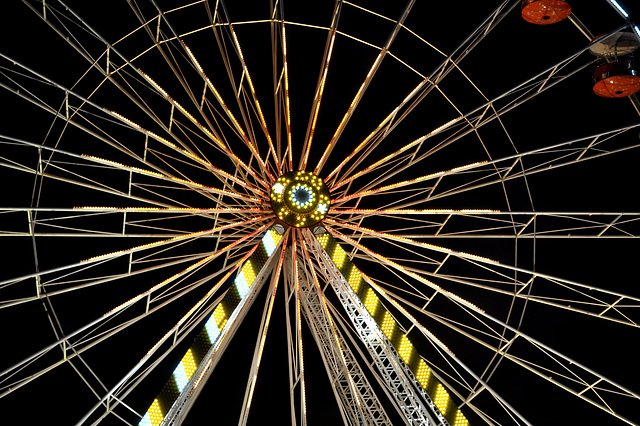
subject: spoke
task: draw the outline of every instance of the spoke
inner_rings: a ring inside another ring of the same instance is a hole
[[[296,231],[295,235],[292,235],[292,266],[295,301],[295,334],[297,358],[298,370],[298,375],[297,380],[299,381],[298,385],[300,394],[300,425],[306,426],[307,422],[306,393],[303,349],[302,332],[302,321],[301,302],[300,281],[298,265],[298,252],[297,243],[300,239],[299,231]]]
[[[508,9],[507,6],[510,1],[504,1],[461,43],[453,51],[445,60],[416,86],[409,93],[384,119],[352,152],[327,176],[327,180],[338,187],[349,182],[342,179],[337,179],[337,173],[352,159],[370,143],[379,144],[395,127],[399,125],[402,121],[427,95],[434,88],[453,70],[460,70],[459,63],[481,42],[516,5],[515,1]],[[440,132],[460,119],[456,118],[432,131],[425,138],[430,137]],[[398,117],[400,110],[411,102],[410,106]],[[364,156],[351,167],[350,171],[363,160]],[[460,52],[457,58],[453,57]]]
[[[229,119],[233,126],[252,153],[259,162],[264,172],[268,174],[270,173],[265,163],[262,159],[255,146],[255,142],[250,141],[246,133],[242,128],[239,123],[222,98],[220,94],[206,74],[193,53],[174,29],[166,15],[154,0],[153,3],[159,14],[170,29],[174,37],[178,40],[180,45],[191,61],[192,65],[196,68],[207,87],[213,94],[219,104]],[[192,100],[196,106],[197,102],[192,96]],[[211,122],[208,126],[212,127]],[[150,37],[153,34],[149,33]]]
[[[432,173],[416,178],[391,184],[377,188],[351,194],[332,200],[333,205],[339,205],[346,201],[353,199],[375,194],[382,192],[399,189],[405,187],[432,180],[440,179],[441,177],[454,174],[486,165],[488,162],[476,162],[470,164],[454,168],[449,170]]]
[[[116,390],[125,384],[136,372],[140,370],[149,359],[158,351],[159,347],[171,337],[176,330],[191,318],[192,314],[202,307],[211,297],[217,288],[229,278],[233,272],[253,254],[253,249],[242,258],[242,262],[238,262],[213,288],[184,315],[177,324],[168,331],[126,375],[120,379],[118,383],[107,392],[104,395],[97,404],[90,409],[76,424],[78,426],[83,424],[90,416],[94,412],[114,394]]]
[[[514,334],[513,339],[521,338],[534,348],[550,358],[552,363],[562,370],[567,372],[568,384],[563,376],[546,376],[544,367],[512,356],[508,353],[504,353],[504,357],[544,378],[551,383],[571,393],[613,416],[628,423],[633,424],[630,420],[612,410],[603,398],[604,393],[619,394],[635,400],[640,399],[639,395],[546,345],[530,336],[494,317],[472,303],[453,293],[448,292],[414,272],[366,248],[352,239],[338,232],[334,229],[329,228],[330,232],[344,242],[403,274],[436,291],[475,316],[486,320]],[[593,396],[584,391],[594,388],[600,383],[599,388],[603,393]],[[576,390],[576,383],[580,386]]]
[[[366,196],[384,193],[409,187],[429,181],[437,181],[436,185],[426,188],[431,200],[510,180],[522,178],[537,173],[553,170],[560,167],[578,163],[584,161],[626,151],[640,147],[640,143],[619,148],[615,148],[615,136],[633,129],[640,127],[640,122],[632,125],[589,136],[551,145],[537,149],[508,156],[496,160],[476,162],[454,168],[449,170],[433,173],[368,190],[357,192],[332,200],[332,205],[336,206],[346,201]],[[456,188],[450,189],[438,195],[431,194],[443,178],[459,174],[465,172],[472,172],[482,174],[474,180],[467,179],[466,183]],[[521,171],[513,171],[516,165],[521,164],[521,159],[530,159],[530,167]],[[613,148],[607,148],[606,142],[612,144]],[[424,201],[424,196],[420,200]]]
[[[60,3],[67,8],[79,22],[104,44],[108,52],[112,52],[118,55],[121,59],[125,61],[126,65],[134,70],[137,75],[141,77],[163,97],[173,108],[177,109],[191,122],[211,140],[215,142],[216,146],[228,155],[228,158],[248,172],[265,187],[269,186],[259,177],[258,177],[252,169],[248,167],[224,145],[222,141],[207,128],[199,123],[185,108],[176,101],[150,77],[132,64],[130,60],[111,44],[107,42],[104,38],[66,5],[61,1]],[[146,114],[151,118],[173,137],[178,140],[171,130],[171,125],[174,119],[172,113],[172,121],[167,125],[163,124],[158,117],[139,102],[130,94],[123,89],[112,77],[113,72],[110,74],[103,70],[98,70],[105,75],[106,79],[114,84],[118,88]],[[91,67],[97,67],[97,63],[93,62]],[[173,67],[167,58],[168,65],[173,69]],[[61,90],[70,91],[60,86]],[[85,103],[89,100],[81,98]],[[195,156],[195,153],[191,152],[191,157]],[[149,132],[152,137],[156,135]],[[186,91],[190,94],[190,89]]]
[[[268,329],[270,322],[279,280],[280,280],[282,268],[287,247],[286,244],[287,239],[285,236],[283,243],[278,262],[275,271],[271,277],[271,282],[264,310],[259,333],[259,341],[255,348],[253,360],[243,403],[242,414],[238,425],[246,426],[248,419],[256,383],[261,362]]]
[[[284,91],[285,113],[285,127],[287,139],[288,165],[288,171],[294,171],[293,164],[293,149],[291,127],[291,112],[289,88],[289,69],[287,55],[287,48],[286,29],[284,15],[284,2],[280,1],[279,13],[281,30],[282,57],[283,63]]]
[[[253,238],[263,232],[270,224],[263,226],[245,238],[240,239],[224,248],[211,254],[152,287],[135,297],[110,310],[97,319],[68,334],[16,364],[6,369],[0,373],[3,382],[27,365],[56,347],[61,345],[70,346],[73,350],[73,356],[76,356],[126,327],[133,322],[166,305],[180,295],[154,306],[150,304],[152,295],[175,281],[180,279],[205,265],[217,257],[227,252],[247,239]],[[90,334],[80,335],[109,320],[139,301],[147,301],[145,313],[122,325],[124,327],[117,327],[110,333],[101,338],[81,347],[80,346],[84,341],[91,342],[94,338],[89,338]],[[1,395],[9,393],[66,361],[67,357],[66,352],[62,360],[42,370],[37,374],[30,377],[26,381],[22,381],[19,386],[13,386]],[[209,291],[207,298],[211,296],[226,278],[224,278]],[[72,344],[70,339],[79,336],[76,343]],[[207,283],[208,278],[197,284]],[[192,288],[183,292],[191,291]],[[234,268],[227,275],[233,272]],[[254,249],[249,252],[253,253]]]
[[[314,170],[314,174],[319,174],[328,156],[335,146],[339,138],[350,119],[381,64],[390,47],[401,28],[410,11],[413,6],[415,0],[409,0],[403,11],[401,16],[396,22],[394,27],[385,44],[374,61],[367,74],[365,79],[356,93],[344,116],[339,124],[328,145]]]
[[[331,20],[331,25],[328,34],[322,61],[321,70],[316,86],[311,115],[309,121],[301,158],[301,162],[299,166],[300,170],[306,170],[306,168],[312,143],[320,107],[324,91],[325,84],[328,73],[336,36],[338,21],[343,4],[343,0],[336,0]]]
[[[272,229],[264,234],[261,241],[250,250],[241,260],[242,267],[234,281],[234,289],[228,293],[212,311],[202,332],[208,335],[209,344],[203,346],[200,338],[196,337],[192,346],[185,355],[182,364],[187,357],[187,363],[192,368],[198,363],[197,367],[188,374],[183,374],[186,370],[187,365],[177,367],[173,375],[175,381],[181,383],[178,387],[180,394],[176,399],[175,392],[166,392],[173,388],[174,381],[170,379],[163,390],[154,401],[165,406],[159,415],[153,403],[144,417],[148,422],[152,419],[162,421],[168,424],[182,421],[202,388],[201,384],[210,376],[221,356],[225,352],[230,340],[238,329],[249,308],[251,307],[265,280],[272,272],[275,266],[273,260],[279,256],[273,254],[278,252],[281,239]],[[204,355],[200,354],[198,361],[194,362],[192,353],[207,351]],[[260,251],[266,251],[266,258]]]
[[[224,1],[220,1],[221,6],[227,19],[229,29],[238,57],[241,62],[245,77],[246,77],[249,87],[256,109],[261,127],[267,139],[271,151],[276,161],[278,157],[277,157],[273,141],[269,133],[264,115],[256,94],[256,91],[244,58],[240,44],[226,8]],[[266,171],[272,183],[275,179],[268,169]]]
[[[331,186],[334,190],[373,170],[380,167],[399,155],[413,149],[415,153],[404,168],[406,168],[419,163],[429,156],[458,140],[470,133],[476,132],[480,128],[526,102],[536,97],[585,68],[588,64],[584,65],[564,75],[558,75],[561,70],[576,59],[589,48],[585,47],[552,66],[496,97],[486,103],[459,117],[453,119],[403,147],[350,177],[344,178]],[[419,156],[417,150],[423,145],[424,141],[452,127],[462,120],[467,123],[465,127]],[[506,104],[497,110],[495,105],[499,101]],[[494,112],[486,115],[489,108]],[[393,175],[389,174],[386,179]]]
[[[11,225],[13,229],[0,228],[0,237],[96,237],[164,239],[188,233],[184,227],[171,227],[171,222],[180,223],[186,218],[192,219],[195,228],[198,219],[208,222],[214,220],[226,224],[234,221],[233,216],[260,215],[268,215],[270,211],[260,208],[189,208],[81,206],[73,208],[57,208],[45,207],[23,208],[0,208],[0,212],[7,226]],[[218,235],[206,235],[202,238],[221,238],[223,234]],[[82,227],[73,224],[77,220],[84,220]]]
[[[126,249],[94,256],[80,261],[44,271],[38,272],[7,280],[0,281],[0,286],[14,284],[28,279],[53,273],[63,271],[80,267],[105,260],[111,260],[119,257],[162,246],[163,245],[171,244],[185,240],[200,237],[208,234],[212,234],[232,227],[240,227],[252,222],[266,221],[270,217],[259,217],[230,224],[224,225],[204,231],[200,231],[163,240],[137,246]],[[263,228],[268,225],[262,225]]]
[[[514,266],[503,264],[492,259],[413,240],[409,238],[378,232],[372,230],[342,223],[342,227],[353,230],[379,238],[423,248],[474,263],[481,264],[486,269],[500,275],[499,269],[525,274],[529,280],[519,282],[517,291],[488,287],[483,288],[493,291],[499,292],[529,301],[538,302],[563,309],[616,322],[638,328],[639,324],[628,315],[633,312],[635,308],[640,307],[640,298],[570,280],[564,279]],[[569,291],[570,298],[555,298],[542,294],[531,293],[529,286],[533,285],[534,280],[543,281],[547,286],[551,285],[559,287]],[[338,224],[327,218],[328,223]]]
[[[81,155],[78,157],[94,162],[110,166],[117,169],[125,170],[140,174],[173,182],[191,187],[195,189],[199,189],[218,194],[250,201],[257,202],[261,200],[257,198],[244,196],[240,194],[224,190],[218,189],[182,179],[165,176],[159,173],[146,170],[121,164],[114,161],[87,155]]]
[[[440,209],[336,209],[329,209],[329,214],[341,220],[355,224],[367,219],[382,215],[390,219],[399,219],[406,225],[402,228],[394,227],[391,223],[382,228],[378,225],[376,230],[402,237],[415,239],[450,238],[502,238],[543,239],[547,238],[578,239],[603,239],[636,238],[640,232],[639,227],[640,213],[628,212],[518,212],[503,212],[484,209],[466,209],[462,210]],[[415,223],[408,224],[408,219]]]

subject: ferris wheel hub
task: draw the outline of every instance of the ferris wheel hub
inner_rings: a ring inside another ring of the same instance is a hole
[[[329,191],[322,179],[312,173],[304,171],[292,171],[279,177],[271,188],[270,199],[272,209],[280,221],[289,226],[300,228],[305,228],[319,223],[325,216],[328,211],[330,202]]]

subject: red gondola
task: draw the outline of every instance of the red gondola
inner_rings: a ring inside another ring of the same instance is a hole
[[[620,98],[629,96],[640,91],[640,78],[633,65],[633,52],[639,47],[639,42],[634,33],[623,31],[597,37],[592,43],[589,48],[592,53],[602,59],[595,65],[593,76],[593,90],[595,94],[608,98]]]
[[[605,63],[596,68],[594,75],[594,82],[593,89],[594,93],[600,96],[610,98],[617,98],[626,97],[640,91],[640,77],[633,68],[632,59],[626,59],[613,62]]]
[[[551,24],[559,22],[567,18],[571,13],[571,7],[569,3],[563,0],[522,0],[522,16],[526,21],[534,24],[543,25]]]

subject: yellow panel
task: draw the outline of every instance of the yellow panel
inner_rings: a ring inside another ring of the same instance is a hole
[[[421,359],[419,362],[418,368],[416,374],[416,378],[423,388],[426,390],[428,386],[431,375],[431,370],[429,366]]]
[[[332,258],[332,259],[334,263],[338,269],[342,268],[343,265],[346,257],[346,253],[345,252],[340,245],[336,245]]]
[[[327,234],[322,234],[324,235],[317,236],[317,240],[318,240],[323,249],[326,249],[329,239],[329,235]]]
[[[435,395],[434,402],[436,406],[441,413],[445,413],[450,398],[448,393],[444,387],[440,384],[438,384],[437,390]]]
[[[402,335],[401,341],[398,350],[400,356],[403,360],[405,363],[409,363],[409,361],[414,350],[412,343],[411,343],[406,335]]]
[[[381,328],[385,336],[389,339],[393,338],[392,337],[395,326],[395,321],[389,312],[387,312],[389,311],[385,312],[384,317]]]
[[[453,426],[468,426],[469,424],[469,422],[468,421],[460,410],[458,410],[456,416]]]
[[[270,230],[271,237],[275,245],[276,245],[279,243],[282,238],[282,236],[276,232],[272,230]]]
[[[194,358],[193,353],[191,349],[189,349],[185,354],[182,360],[181,361],[183,365],[187,378],[188,379],[190,379],[197,368],[197,365]]]
[[[219,330],[222,330],[227,321],[227,317],[223,307],[220,303],[213,311],[213,315]]]
[[[256,277],[251,260],[247,260],[241,271],[244,277],[248,287],[251,287]]]
[[[159,402],[158,399],[154,399],[154,400],[148,411],[152,426],[159,426],[164,418],[164,416],[160,408]]]
[[[348,283],[353,290],[353,291],[357,293],[359,289],[360,285],[362,281],[362,277],[360,272],[354,265],[351,270],[349,278]]]
[[[379,304],[379,301],[377,296],[374,291],[370,288],[369,287],[364,303],[364,305],[367,310],[372,316],[375,315],[376,310]]]

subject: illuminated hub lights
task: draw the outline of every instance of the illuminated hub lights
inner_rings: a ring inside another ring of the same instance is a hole
[[[325,216],[329,209],[330,200],[328,190],[322,179],[309,172],[301,171],[294,171],[280,176],[272,187],[270,196],[272,209],[279,219],[287,225],[299,228],[308,227],[319,223]]]
[[[315,201],[315,194],[312,188],[307,184],[301,183],[297,183],[291,187],[291,188],[286,199],[287,204],[295,206],[296,209],[301,210],[305,210],[309,208]]]

